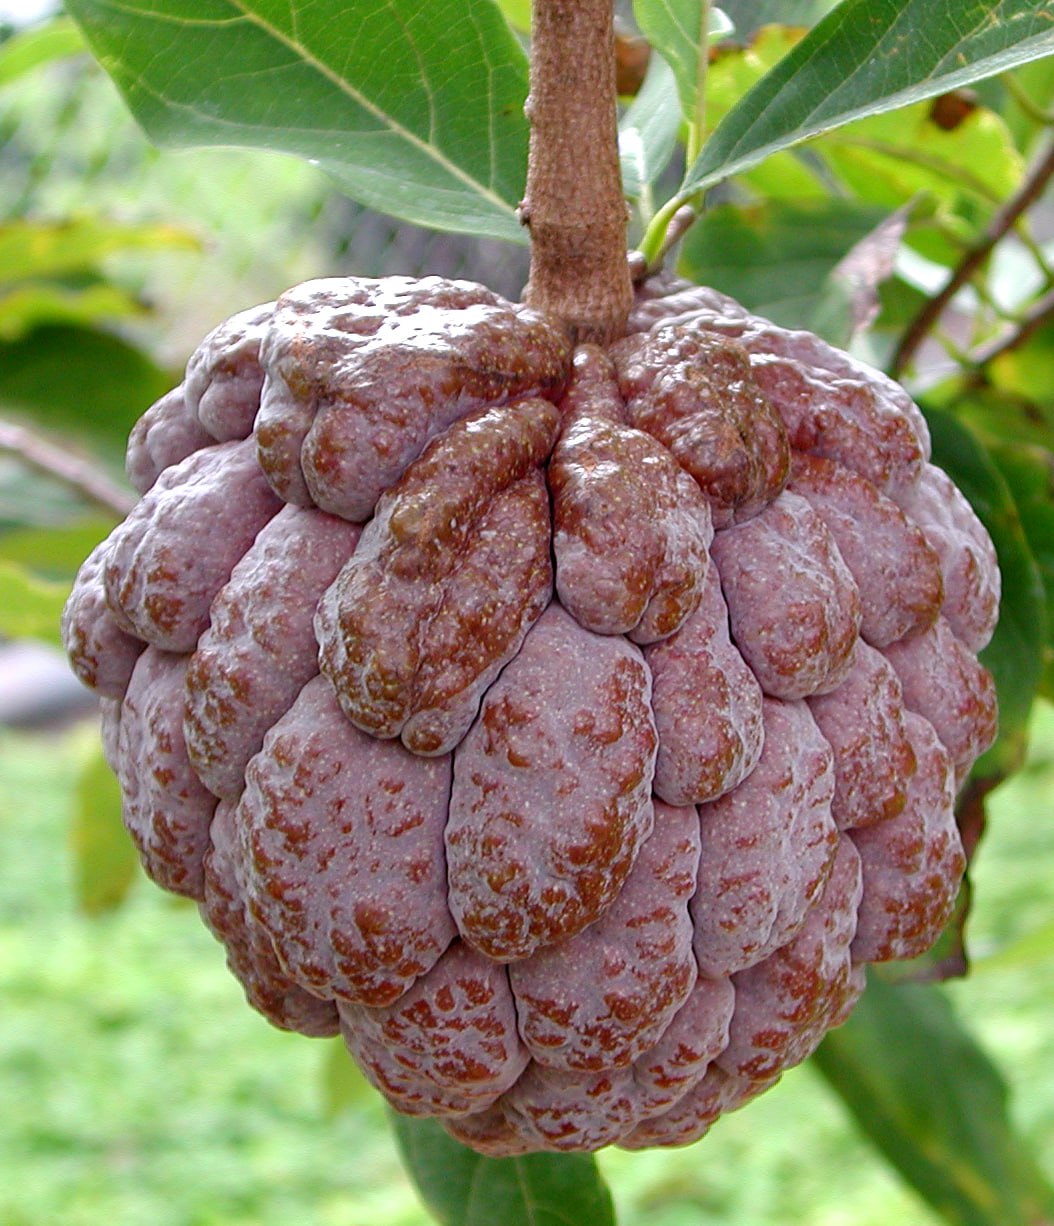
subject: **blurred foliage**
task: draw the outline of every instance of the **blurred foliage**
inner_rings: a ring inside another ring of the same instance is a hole
[[[993,18],[957,31],[949,0],[771,4],[764,0],[732,0],[717,14],[695,0],[640,1],[633,7],[656,46],[641,92],[623,106],[620,146],[637,239],[655,256],[674,206],[688,200],[701,216],[670,258],[686,276],[711,284],[786,325],[806,326],[903,377],[927,410],[937,457],[968,495],[995,540],[1005,581],[1000,631],[984,657],[997,678],[1002,716],[1000,740],[978,765],[969,797],[983,797],[1024,762],[1036,694],[1054,695],[1054,220],[1047,186],[1054,168],[1054,57],[1038,58],[1054,36],[1026,0],[959,4],[958,18]],[[54,638],[58,610],[80,558],[113,526],[122,494],[121,453],[130,424],[175,381],[193,343],[221,317],[321,272],[466,271],[510,293],[502,273],[522,284],[522,256],[476,241],[462,244],[383,221],[333,192],[316,168],[280,155],[227,150],[158,155],[129,120],[66,18],[0,43],[0,420],[40,434],[41,456],[9,446],[0,455],[0,635]],[[174,142],[214,141],[232,115],[255,141],[317,157],[357,198],[436,225],[520,238],[511,218],[521,176],[524,2],[408,3],[414,17],[381,57],[368,39],[349,49],[344,27],[306,26],[300,42],[266,23],[219,32],[236,55],[259,55],[301,83],[295,104],[318,116],[339,69],[347,127],[364,98],[385,152],[382,158],[309,123],[296,132],[291,114],[261,135],[260,114],[274,115],[272,90],[211,79],[211,107],[194,108],[203,82],[184,72],[186,42],[154,56],[152,23],[166,2],[126,4],[119,17],[99,0],[74,0],[70,5],[150,130]],[[1015,1226],[1049,1213],[1049,1192],[1004,1109],[1000,1076],[936,988],[879,986],[820,1058],[822,1070],[888,1158],[948,1222]],[[593,1163],[488,1164],[425,1127],[399,1122],[399,1142],[440,1221],[475,1222],[464,1195],[469,1186],[492,1187],[497,1216],[510,1222],[507,1195],[534,1220],[584,1195],[575,1226],[607,1220],[606,1195]],[[113,782],[97,750],[76,754],[76,783],[68,783],[74,895],[83,911],[114,923],[136,880]],[[322,1066],[329,1119],[378,1113],[375,1098],[333,1043]],[[990,965],[1033,967],[1053,954],[1049,898],[1029,903],[1034,921],[989,955]],[[647,1219],[668,1226],[700,1221],[775,1222],[693,1187],[684,1212]],[[899,59],[891,32],[906,13],[919,45],[952,41],[976,66]],[[457,54],[501,81],[489,94],[471,73],[447,86],[442,69],[456,8],[474,32]],[[669,1155],[611,1156],[600,1169],[646,1170]],[[412,102],[420,80],[432,83],[437,109],[427,124]],[[845,85],[846,56],[888,69]],[[796,105],[836,126],[809,141]],[[114,482],[114,497],[77,478],[78,466]],[[59,473],[40,458],[59,444],[74,462]],[[671,1159],[672,1203],[692,1178]],[[926,316],[949,279],[956,291],[937,315]],[[418,1219],[408,1198],[388,1221]],[[223,1221],[253,1220],[229,1202]],[[982,64],[1004,75],[979,82]]]

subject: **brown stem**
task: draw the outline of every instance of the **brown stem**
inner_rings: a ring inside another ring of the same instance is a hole
[[[41,472],[58,479],[88,500],[120,518],[125,517],[135,504],[136,498],[89,461],[67,451],[25,427],[0,420],[0,450],[11,452],[25,463]]]
[[[627,260],[627,211],[623,197],[618,156],[613,15],[613,0],[533,0],[531,86],[527,109],[531,132],[526,194],[520,216],[530,231],[532,252],[530,276],[525,296],[531,305],[569,325],[579,340],[607,344],[622,334],[633,296]]]
[[[945,287],[924,305],[906,331],[892,360],[892,374],[899,377],[955,294],[969,281],[997,244],[1009,231],[1020,217],[1039,197],[1054,173],[1054,141],[1048,150],[1031,171],[1018,191],[993,218],[980,240],[966,251]]]

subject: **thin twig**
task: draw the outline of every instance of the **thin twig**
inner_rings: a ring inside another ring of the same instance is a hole
[[[123,519],[136,503],[135,497],[90,461],[63,448],[26,427],[6,421],[0,421],[0,450],[12,453],[29,466],[59,480],[89,501]]]
[[[1017,325],[1010,333],[996,338],[970,353],[967,359],[970,365],[979,368],[989,364],[997,358],[1022,346],[1028,339],[1054,316],[1054,288],[1038,299],[1018,321]]]
[[[956,293],[967,284],[995,247],[1027,209],[1037,200],[1054,173],[1054,141],[1045,155],[1038,161],[1018,191],[994,217],[980,240],[966,251],[944,288],[924,305],[907,329],[892,359],[892,372],[896,378],[901,374]]]

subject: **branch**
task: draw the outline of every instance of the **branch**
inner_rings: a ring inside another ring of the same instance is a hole
[[[613,0],[533,0],[530,96],[526,108],[531,127],[527,190],[519,215],[530,231],[532,254],[526,301],[548,315],[563,320],[581,340],[606,344],[622,334],[633,296],[626,253],[628,216],[623,196],[618,155],[613,16]]]
[[[1018,348],[1054,316],[1054,288],[1039,298],[1019,320],[1013,331],[1008,334],[994,339],[986,345],[975,350],[968,355],[968,362],[975,367],[983,367],[997,358]]]
[[[998,242],[1007,234],[1021,216],[1039,197],[1054,173],[1054,141],[1046,153],[1034,167],[1017,192],[995,216],[978,242],[968,249],[943,289],[925,304],[907,329],[894,355],[891,368],[894,377],[899,377],[956,293],[967,283],[984,262]]]
[[[49,441],[28,428],[5,421],[0,421],[0,450],[12,453],[29,466],[59,480],[86,499],[120,518],[125,517],[136,503],[135,497],[88,460],[82,458]]]

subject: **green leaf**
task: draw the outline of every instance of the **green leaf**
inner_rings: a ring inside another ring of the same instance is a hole
[[[802,39],[803,31],[778,24],[763,28],[746,48],[733,48],[724,46],[709,67],[706,86],[706,116],[708,128],[714,129],[747,92]],[[761,199],[780,199],[829,198],[831,184],[821,179],[822,164],[808,164],[797,149],[777,154],[745,172],[739,180]]]
[[[1007,1090],[1000,1073],[961,1024],[940,988],[889,984],[872,973],[868,988],[848,1023],[828,1035],[814,1057],[814,1063],[846,1103],[860,1128],[922,1197],[953,1226],[1038,1226],[1054,1217],[1054,1193],[1009,1120]]]
[[[1025,165],[1002,118],[980,107],[953,129],[943,128],[933,121],[931,105],[924,103],[853,123],[821,138],[811,147],[836,178],[862,200],[892,209],[925,193],[940,210],[937,215],[944,226],[954,225],[953,211],[968,212],[970,227],[964,231],[961,219],[957,227],[969,239],[998,205],[1019,187]],[[957,258],[960,253],[952,250],[948,258]]]
[[[894,109],[970,83],[1054,52],[1054,12],[1049,4],[1026,0],[844,0],[738,103],[715,132],[686,176],[680,195],[683,199],[761,161],[765,157],[856,119]]]
[[[736,42],[747,42],[759,28],[771,24],[780,24],[788,26],[810,27],[829,11],[838,0],[722,0],[721,6],[733,24]]]
[[[326,1043],[324,1057],[321,1068],[321,1086],[324,1110],[327,1118],[334,1118],[346,1109],[359,1107],[367,1102],[376,1101],[376,1092],[365,1078],[348,1051],[342,1039],[338,1037]]]
[[[0,344],[0,412],[20,414],[51,430],[67,431],[106,447],[115,454],[122,453],[132,425],[144,411],[179,380],[157,367],[149,357],[128,343],[98,330],[65,326],[40,327],[16,343]]]
[[[522,107],[528,90],[526,56],[493,0],[343,0],[325,4],[293,4],[286,0],[68,0],[67,7],[149,136],[159,145],[242,145],[283,151],[316,161],[354,200],[417,224],[527,242],[514,210],[523,193],[528,130]]]
[[[1027,101],[1041,113],[1049,111],[1054,104],[1054,59],[1049,58],[1024,65],[1013,73],[1014,83]],[[1000,108],[1019,147],[1025,153],[1031,152],[1037,142],[1046,135],[1047,126],[1039,121],[1032,110],[1026,111],[1017,100],[1017,92],[1007,88],[1004,93]]]
[[[147,308],[132,295],[114,285],[104,283],[73,289],[50,283],[29,282],[7,293],[0,293],[0,343],[20,340],[38,326],[60,324],[88,326],[97,323],[140,317],[147,315]]]
[[[57,18],[47,23],[18,33],[0,45],[0,87],[44,64],[85,51],[84,41],[77,27],[67,18]]]
[[[702,0],[634,0],[634,14],[640,29],[654,49],[666,59],[673,71],[684,117],[689,124],[696,124],[701,104],[700,90],[704,81],[710,42],[731,32],[731,25],[721,10],[714,11]]]
[[[81,516],[66,526],[51,526],[47,528],[21,528],[0,532],[0,559],[28,568],[41,578],[71,580],[92,548],[107,536],[116,524],[114,519],[99,515]]]
[[[60,644],[59,620],[69,592],[68,584],[48,582],[37,577],[26,568],[15,563],[0,560],[0,637],[9,638],[35,637]]]
[[[672,70],[662,56],[652,55],[641,89],[619,122],[619,144],[624,194],[631,199],[642,199],[666,168],[676,150],[681,116]]]
[[[137,875],[138,861],[134,846],[122,822],[120,788],[104,757],[98,744],[86,760],[76,782],[74,815],[69,837],[74,865],[75,892],[79,908],[88,915],[96,916],[116,908],[122,903]]]
[[[1054,456],[1044,448],[1003,441],[989,444],[990,452],[1013,494],[1028,545],[1040,572],[1045,594],[1047,641],[1045,690],[1050,697],[1054,654]]]
[[[973,958],[971,962],[971,975],[996,970],[1032,968],[1054,958],[1054,919],[1040,927],[1027,932],[1016,940],[993,953]]]
[[[530,30],[531,22],[531,0],[494,0],[511,26],[515,29],[525,33]]]
[[[614,1211],[610,1196],[591,1154],[533,1154],[522,1157],[497,1159],[484,1157],[454,1141],[435,1120],[410,1118],[392,1113],[391,1118],[397,1142],[405,1163],[428,1209],[442,1226],[614,1226]]]
[[[1020,766],[1027,743],[1028,717],[1043,674],[1048,634],[1045,597],[1041,575],[1028,543],[1017,506],[1006,481],[981,440],[947,411],[925,410],[933,441],[933,460],[949,474],[968,499],[991,536],[997,552],[1003,580],[999,622],[994,637],[979,657],[995,676],[999,702],[999,735],[995,744],[978,761],[973,770],[976,779],[1001,778]]]
[[[830,304],[831,276],[847,253],[888,217],[885,210],[833,198],[822,200],[791,201],[775,200],[752,206],[720,205],[706,211],[685,237],[679,271],[691,280],[715,287],[782,326],[813,329]]]
[[[19,219],[0,224],[0,282],[10,282],[33,278],[57,277],[98,269],[104,260],[117,252],[175,250],[197,251],[201,249],[201,240],[184,227],[166,223],[126,224],[93,217],[83,216],[52,222]]]

